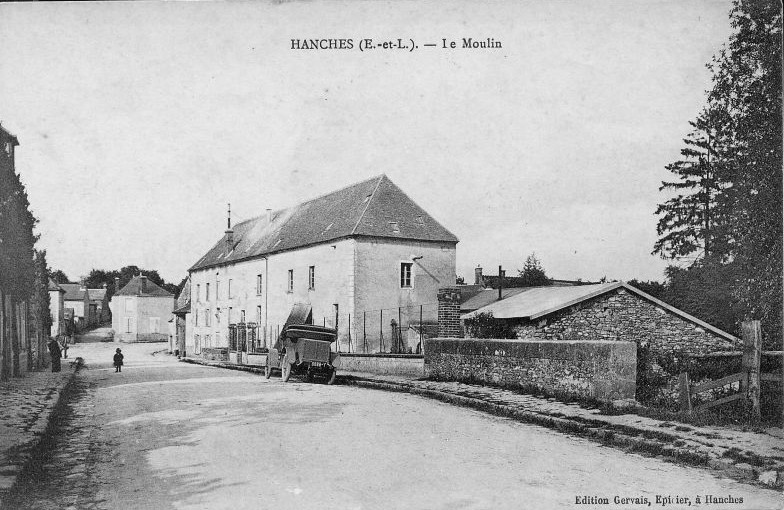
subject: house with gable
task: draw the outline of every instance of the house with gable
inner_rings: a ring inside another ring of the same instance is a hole
[[[113,295],[109,304],[112,316],[112,325],[115,340],[123,342],[143,342],[166,341],[169,337],[169,329],[168,322],[171,318],[175,303],[174,295],[152,282],[144,274],[133,277],[128,283]],[[119,279],[116,279],[116,287],[119,287]]]
[[[696,355],[714,352],[738,350],[742,344],[740,339],[646,293],[624,282],[603,283],[573,286],[549,286],[506,289],[500,300],[494,291],[476,294],[461,304],[462,322],[479,314],[489,314],[513,328],[518,338],[550,340],[601,340],[634,342],[656,353],[679,352]]]
[[[253,351],[261,351],[273,342],[295,304],[305,304],[314,323],[338,328],[338,347],[345,352],[353,338],[353,351],[377,352],[385,347],[381,336],[362,333],[387,329],[393,319],[409,323],[412,318],[433,321],[437,319],[437,289],[455,283],[455,259],[457,238],[410,198],[384,174],[282,210],[274,211],[229,227],[215,245],[189,269],[191,297],[187,323],[186,352],[196,354],[206,347],[226,347],[241,354],[244,361]],[[364,335],[365,344],[357,348]]]

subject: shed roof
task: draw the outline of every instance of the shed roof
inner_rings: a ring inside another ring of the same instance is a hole
[[[86,289],[80,284],[72,284],[58,284],[65,292],[64,300],[79,301],[83,301],[86,293]]]
[[[738,339],[734,336],[623,282],[613,282],[600,284],[561,287],[557,286],[537,287],[526,288],[508,298],[495,301],[485,306],[463,315],[462,318],[467,318],[479,313],[491,312],[495,318],[509,319],[516,318],[535,320],[546,316],[573,305],[618,289],[622,288],[688,321],[698,325],[720,336],[734,341]]]
[[[321,196],[290,208],[273,212],[270,220],[264,215],[239,223],[234,227],[232,249],[228,252],[226,234],[200,259],[191,267],[191,271],[348,237],[363,236],[454,243],[459,240],[413,201],[384,174]]]
[[[135,276],[121,289],[114,295],[158,297],[173,297],[173,294],[167,291],[143,276]]]
[[[482,289],[461,303],[461,312],[467,313],[486,306],[498,301],[498,289]],[[502,298],[505,300],[522,292],[536,288],[537,287],[511,287],[502,289]]]

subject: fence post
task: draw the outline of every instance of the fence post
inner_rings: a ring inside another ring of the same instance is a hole
[[[747,406],[749,413],[748,417],[751,422],[756,424],[761,420],[760,397],[760,374],[761,352],[761,323],[757,320],[752,321],[746,321],[742,323],[742,333],[744,344],[742,363],[743,363],[743,371],[747,373],[748,382],[746,389],[746,396]]]
[[[691,391],[688,373],[682,372],[679,377],[679,385],[680,403],[680,407],[681,411],[686,413],[691,414],[692,410],[691,399]]]

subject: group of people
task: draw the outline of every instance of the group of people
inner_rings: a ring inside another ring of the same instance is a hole
[[[48,344],[48,348],[51,358],[52,372],[61,372],[61,357],[67,357],[67,341],[62,345],[53,337]],[[120,348],[117,348],[113,358],[113,363],[116,372],[121,372],[124,357]]]

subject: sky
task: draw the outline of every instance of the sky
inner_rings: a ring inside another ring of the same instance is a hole
[[[729,1],[555,1],[523,2],[424,1],[2,3],[0,11],[0,122],[19,139],[15,165],[25,185],[50,266],[77,280],[93,268],[116,269],[129,264],[156,270],[168,281],[179,282],[190,267],[224,234],[228,202],[235,222],[288,206],[383,173],[459,238],[456,272],[471,281],[477,264],[494,274],[502,264],[509,275],[522,268],[526,256],[534,252],[550,278],[662,280],[667,262],[651,254],[656,237],[656,207],[665,197],[657,188],[669,176],[664,166],[677,159],[690,122],[702,108],[711,77],[705,65],[730,37]],[[350,38],[352,50],[292,50],[291,39]],[[359,41],[368,38],[377,43],[400,38],[419,46],[412,51],[380,48],[360,52]],[[501,49],[461,49],[465,37],[500,40]],[[457,49],[442,48],[442,39],[457,42]]]

